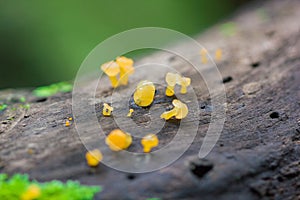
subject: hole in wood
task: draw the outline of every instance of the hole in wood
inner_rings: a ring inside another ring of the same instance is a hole
[[[273,112],[270,114],[270,118],[275,119],[275,118],[279,118],[279,113],[277,112]]]
[[[136,178],[134,174],[129,174],[128,176],[127,174],[127,179],[130,180],[134,180]]]
[[[196,159],[198,160],[191,161],[190,164],[190,169],[193,174],[200,178],[201,178],[207,173],[211,170],[213,169],[213,163],[205,159]]]
[[[226,76],[228,77],[223,78],[222,82],[225,83],[227,83],[233,80],[234,79],[230,76]]]
[[[35,102],[39,103],[47,101],[47,98],[40,98],[35,101]]]
[[[258,61],[259,62],[254,62],[251,64],[252,68],[256,68],[260,66],[260,62]]]

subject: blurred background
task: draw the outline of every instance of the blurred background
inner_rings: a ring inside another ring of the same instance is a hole
[[[163,27],[173,29],[192,36],[202,31],[206,28],[223,19],[232,13],[239,6],[246,0],[227,0],[223,1],[217,0],[153,0],[149,1],[133,0],[128,0],[124,1],[120,0],[78,1],[49,1],[27,0],[29,1],[1,0],[0,6],[0,88],[33,87],[50,84],[56,82],[74,79],[77,71],[81,63],[90,51],[100,42],[113,35],[131,28],[151,26]]]

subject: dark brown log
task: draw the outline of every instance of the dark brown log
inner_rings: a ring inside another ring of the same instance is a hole
[[[226,122],[219,141],[211,153],[204,159],[199,159],[197,156],[210,120],[210,100],[207,91],[203,91],[204,85],[203,80],[193,79],[194,74],[186,63],[178,58],[166,53],[157,53],[140,60],[160,59],[167,64],[178,68],[184,75],[192,77],[194,90],[199,91],[198,102],[201,109],[198,134],[193,143],[185,154],[173,164],[156,172],[141,174],[126,174],[101,165],[95,171],[91,171],[86,165],[84,156],[86,151],[77,134],[74,124],[69,127],[64,126],[65,119],[72,114],[71,93],[55,95],[49,98],[39,99],[33,96],[29,90],[0,90],[0,100],[25,95],[32,106],[29,110],[18,108],[19,103],[11,103],[10,108],[16,106],[17,110],[7,109],[0,113],[0,172],[12,174],[17,172],[28,173],[32,178],[42,181],[57,179],[63,180],[72,179],[91,185],[102,185],[105,189],[97,195],[97,199],[145,199],[151,197],[158,197],[164,199],[300,199],[300,49],[300,0],[277,0],[262,3],[258,2],[247,6],[239,11],[231,20],[237,25],[236,36],[228,37],[221,34],[219,24],[195,38],[212,52],[221,47],[225,55],[222,62],[218,64],[226,88],[227,104]],[[166,144],[177,133],[178,123],[172,123],[160,134],[161,142],[160,147]],[[99,122],[106,133],[116,127],[112,118],[104,118],[98,113]],[[143,110],[137,110],[133,118],[139,124],[145,123],[148,119]],[[106,90],[97,92],[97,97],[109,97],[112,91],[108,84],[103,86]],[[165,107],[169,102],[161,96],[157,96],[159,100],[153,104]],[[140,145],[133,145],[130,150],[141,151]],[[96,103],[96,111],[101,112],[101,105]],[[139,79],[143,79],[147,74],[140,74]],[[197,57],[199,52],[195,52],[191,57]],[[260,15],[262,8],[266,16]],[[179,47],[186,48],[182,43]],[[123,93],[121,88],[118,92]]]

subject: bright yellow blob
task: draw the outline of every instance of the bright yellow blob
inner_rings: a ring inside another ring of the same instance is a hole
[[[71,124],[69,120],[66,120],[65,125],[67,127],[69,127]]]
[[[143,150],[145,153],[149,153],[152,149],[153,148],[157,146],[158,146],[159,142],[158,137],[154,134],[150,134],[146,135],[146,136],[142,138],[141,143],[143,146]]]
[[[116,62],[112,61],[105,63],[102,65],[101,66],[102,71],[108,76],[111,82],[112,87],[115,88],[118,86],[118,77],[117,77],[120,72],[120,68],[118,64]]]
[[[166,89],[166,96],[172,96],[176,93],[174,93],[174,88],[180,77],[178,74],[172,73],[167,73],[165,79],[168,85]]]
[[[165,79],[167,83],[168,84],[165,92],[166,96],[173,96],[175,94],[174,89],[175,85],[177,84],[181,86],[180,94],[186,94],[187,92],[187,88],[191,83],[191,79],[186,77],[180,76],[181,75],[174,73],[170,73],[170,72],[166,74],[166,78]]]
[[[222,50],[219,48],[218,48],[215,53],[215,60],[217,61],[221,61],[222,57]]]
[[[164,112],[160,117],[166,120],[171,119],[169,118],[175,117],[177,119],[182,119],[186,117],[188,113],[188,109],[187,105],[183,103],[179,100],[175,99],[172,103],[174,107],[172,110]]]
[[[128,83],[129,75],[133,74],[134,73],[134,69],[133,64],[134,64],[133,60],[124,56],[123,56],[116,58],[116,61],[120,68],[120,77],[119,84],[123,85],[127,85]]]
[[[124,56],[120,56],[122,57],[117,57],[115,61],[111,61],[103,64],[101,66],[102,71],[108,76],[111,82],[112,87],[115,88],[119,86],[120,85],[127,85],[129,76],[130,75],[134,73],[134,69],[133,65],[134,61],[131,59]]]
[[[186,77],[181,77],[180,82],[179,80],[179,85],[181,85],[181,88],[180,93],[182,94],[186,94],[187,92],[187,85],[188,87],[191,83],[191,79]]]
[[[105,141],[107,145],[108,145],[111,150],[116,151],[124,150],[128,148],[131,144],[132,142],[132,138],[130,134],[124,132],[119,129],[115,129],[107,136]]]
[[[201,62],[204,64],[206,64],[208,62],[207,55],[207,50],[205,49],[201,49],[200,54],[201,58]]]
[[[153,83],[149,81],[145,80],[143,81],[142,81],[138,84],[136,89],[134,93],[134,99],[135,103],[139,106],[144,107],[148,106],[153,102],[155,94],[155,87]]]
[[[21,196],[21,200],[33,200],[38,198],[39,196],[40,198],[41,192],[40,188],[36,185],[35,184],[31,184],[27,189]]]
[[[104,103],[103,106],[103,111],[102,112],[103,116],[110,116],[113,110],[113,107],[110,106],[106,103]]]
[[[103,157],[102,153],[97,149],[93,149],[95,150],[89,151],[87,152],[85,156],[86,158],[87,163],[90,167],[94,167],[98,166]]]
[[[127,113],[127,117],[131,117],[133,112],[135,111],[132,109],[130,109],[128,115]]]

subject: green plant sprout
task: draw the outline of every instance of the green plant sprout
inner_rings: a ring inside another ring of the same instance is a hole
[[[68,181],[65,183],[56,180],[48,182],[42,183],[35,181],[29,181],[28,175],[16,174],[10,178],[5,174],[0,174],[0,199],[11,200],[73,200],[92,200],[95,194],[101,191],[103,188],[96,186],[85,186],[79,184],[81,183],[74,181]]]
[[[58,83],[52,84],[48,86],[44,86],[36,88],[33,92],[34,95],[38,97],[48,97],[56,94],[60,92],[65,92],[63,93],[70,92],[71,92],[73,88],[72,84],[65,82],[60,82]]]

